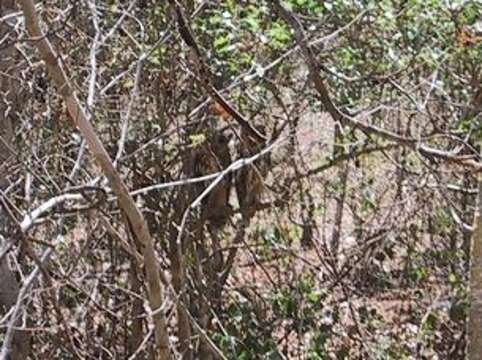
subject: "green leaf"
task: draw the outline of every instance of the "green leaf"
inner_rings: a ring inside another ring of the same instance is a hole
[[[205,142],[206,141],[206,137],[205,134],[201,133],[199,134],[194,134],[189,136],[189,140],[191,141],[191,145],[193,146],[197,146]]]

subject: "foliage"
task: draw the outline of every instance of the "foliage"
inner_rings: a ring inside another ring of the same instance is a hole
[[[467,313],[468,229],[473,214],[475,178],[468,165],[458,162],[462,158],[480,163],[477,145],[482,140],[482,123],[475,102],[481,89],[482,7],[479,1],[407,0],[286,0],[279,3],[301,23],[306,44],[300,44],[296,28],[279,15],[273,1],[180,1],[200,53],[191,48],[168,2],[141,0],[130,9],[130,1],[97,2],[95,13],[102,36],[116,29],[97,50],[94,68],[91,52],[96,33],[93,12],[85,4],[46,0],[40,14],[81,101],[86,105],[91,91],[95,94],[87,112],[112,159],[116,158],[122,136],[126,139],[116,165],[123,179],[134,194],[156,240],[158,264],[166,275],[166,310],[174,348],[179,352],[185,340],[195,359],[214,344],[228,359],[363,359],[464,358],[464,321]],[[29,327],[43,329],[32,336],[36,357],[81,358],[125,357],[141,346],[138,356],[147,358],[153,349],[153,338],[144,338],[149,328],[141,253],[135,236],[88,152],[79,156],[82,141],[71,125],[57,90],[50,85],[40,60],[19,26],[15,42],[22,53],[21,61],[1,70],[19,80],[29,100],[17,108],[15,144],[18,150],[10,160],[6,196],[13,224],[54,196],[73,192],[81,195],[80,205],[67,202],[44,213],[9,254],[25,275],[33,270],[44,250],[53,246],[55,253],[41,274],[50,282],[37,282],[29,300]],[[178,181],[218,173],[234,161],[251,157],[273,142],[255,144],[242,127],[212,95],[214,87],[243,118],[276,143],[269,152],[229,173],[201,200],[197,200],[215,177],[182,183]],[[310,60],[326,86],[329,99],[346,118],[339,122],[330,113],[329,102],[319,93]],[[101,188],[107,195],[99,202],[85,187]],[[0,107],[6,114],[15,100],[5,99]],[[190,338],[182,339],[183,310]],[[245,185],[245,198],[240,199],[241,179],[255,183]],[[252,213],[241,204],[253,194]],[[61,244],[51,244],[56,233],[64,234]],[[95,87],[88,87],[95,72]]]

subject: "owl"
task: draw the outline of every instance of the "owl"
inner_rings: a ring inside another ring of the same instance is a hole
[[[243,167],[237,172],[235,179],[235,187],[239,205],[241,212],[245,218],[251,218],[255,213],[260,202],[260,198],[264,187],[264,178],[267,172],[269,161],[265,158],[259,158],[253,163]],[[264,144],[257,141],[248,136],[243,130],[241,133],[238,152],[243,157],[250,157],[262,150]],[[264,130],[261,126],[258,130]]]
[[[229,138],[218,130],[213,130],[204,143],[200,145],[195,157],[195,175],[200,176],[218,172],[228,167],[231,163],[231,156],[229,146]],[[201,206],[201,217],[205,220],[209,222],[211,226],[218,228],[225,225],[232,211],[229,202],[231,186],[231,177],[228,173],[210,192],[203,200]],[[208,180],[199,188],[199,193],[205,189],[209,184]]]

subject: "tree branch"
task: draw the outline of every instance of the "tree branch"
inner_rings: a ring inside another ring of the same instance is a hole
[[[158,359],[171,359],[170,346],[165,315],[162,310],[163,300],[163,293],[155,251],[154,242],[149,232],[146,221],[136,205],[126,186],[120,177],[88,118],[86,113],[73,91],[65,71],[58,57],[49,40],[45,37],[38,20],[33,0],[18,0],[25,16],[25,24],[31,36],[36,39],[35,43],[47,67],[48,72],[57,87],[59,92],[66,104],[68,112],[76,126],[82,134],[100,166],[111,184],[113,190],[117,197],[120,206],[127,216],[134,234],[142,245],[142,249],[148,286],[149,300],[155,324],[155,336]]]

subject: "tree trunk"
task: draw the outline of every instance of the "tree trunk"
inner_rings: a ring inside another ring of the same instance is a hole
[[[9,43],[12,39],[8,35],[12,30],[8,24],[8,20],[5,22],[0,22],[0,39],[6,39],[7,46],[0,49],[0,95],[1,93],[0,103],[0,190],[7,185],[8,163],[13,154],[12,153],[14,132],[13,129],[13,119],[16,109],[16,101],[18,89],[16,82],[11,80],[15,78],[15,48]],[[10,268],[7,259],[7,255],[0,259],[0,317],[4,316],[16,302],[20,285],[14,273]],[[26,359],[28,355],[30,346],[29,345],[30,340],[28,332],[20,330],[14,332],[12,347],[9,354],[12,360],[21,359]],[[5,209],[0,206],[0,228],[5,235],[13,232],[8,230],[13,226],[9,218],[5,213]],[[0,18],[12,13],[15,9],[13,0],[0,0]],[[15,241],[15,239],[2,239],[0,236],[0,250],[7,244],[7,241]],[[21,326],[21,321],[16,325]],[[15,22],[15,18],[11,19]]]
[[[478,195],[476,203],[473,226],[473,233],[471,238],[469,266],[469,308],[467,322],[467,339],[466,358],[470,360],[479,360],[482,356],[482,174],[479,170],[478,177]],[[476,117],[482,115],[482,80],[479,80],[475,94],[470,105],[461,118],[471,118],[475,121],[481,121]],[[482,155],[482,140],[479,140],[479,146]]]
[[[467,326],[468,343],[467,344],[467,359],[474,360],[479,360],[482,356],[482,215],[482,175],[479,174],[477,207],[474,219],[474,228],[471,242],[470,259],[470,275],[469,286],[470,306],[468,315]]]

